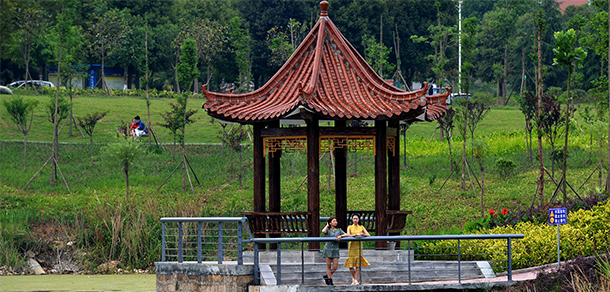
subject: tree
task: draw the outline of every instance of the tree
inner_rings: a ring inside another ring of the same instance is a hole
[[[268,62],[269,65],[275,68],[282,66],[285,62],[292,54],[300,44],[308,32],[309,28],[306,23],[302,23],[290,17],[287,29],[281,26],[275,26],[267,31],[266,41],[268,49],[272,52]]]
[[[235,60],[237,64],[239,75],[237,90],[238,93],[241,93],[250,91],[250,86],[252,75],[251,70],[252,66],[251,59],[251,39],[248,28],[243,28],[244,24],[244,19],[237,16],[232,18],[229,25],[232,43],[232,47],[235,54]]]
[[[62,49],[62,61],[58,87],[67,86],[71,104],[74,96],[72,78],[76,75],[83,77],[86,70],[83,65],[76,65],[82,54],[83,37],[78,27],[73,25],[75,14],[75,1],[61,1],[61,9],[56,18],[56,24],[52,30],[51,43],[55,51]],[[73,110],[71,105],[69,117],[69,136],[72,136],[72,122],[75,121],[73,114]],[[55,52],[55,55],[59,55],[59,52]]]
[[[6,99],[2,100],[2,102],[12,121],[23,134],[24,136],[24,170],[27,165],[27,135],[32,127],[34,109],[38,104],[38,100],[31,99],[25,100],[21,97],[14,97],[10,100]],[[30,116],[29,126],[27,119],[28,113]]]
[[[442,117],[438,119],[439,126],[441,131],[443,132],[443,136],[445,136],[448,144],[449,155],[450,161],[450,168],[453,169],[453,164],[451,142],[453,138],[453,131],[455,127],[454,118],[457,112],[450,106]]]
[[[195,78],[199,75],[199,71],[197,65],[196,44],[195,40],[191,39],[186,39],[181,47],[180,63],[177,66],[178,77],[181,87],[187,89],[191,87]]]
[[[537,118],[538,128],[540,129],[538,134],[541,138],[545,134],[551,145],[551,155],[555,155],[555,146],[560,126],[561,114],[560,104],[555,96],[542,95],[542,106],[539,114]],[[552,170],[552,174],[554,177],[554,169],[555,159],[551,156]]]
[[[55,96],[51,95],[47,104],[46,108],[47,116],[47,120],[51,123],[55,123],[54,118],[55,114],[57,114],[57,122],[59,124],[65,119],[69,116],[71,105],[69,101],[65,97],[60,95],[57,100],[57,104],[56,106]],[[57,113],[55,112],[56,107],[57,109]]]
[[[519,103],[519,107],[521,111],[524,115],[525,119],[526,141],[530,159],[530,164],[533,163],[532,140],[532,133],[534,126],[534,121],[537,114],[537,97],[530,91],[526,92],[518,99]]]
[[[393,72],[396,66],[388,61],[388,57],[392,50],[391,48],[387,48],[384,44],[380,42],[378,43],[373,36],[365,35],[362,38],[362,44],[365,49],[365,58],[368,64],[370,64],[374,71],[378,73],[380,77],[384,78],[388,78]],[[384,76],[383,72],[386,72]]]
[[[196,45],[194,39],[186,39],[181,48],[180,62],[177,67],[180,82],[185,88],[189,88],[193,81],[199,74],[197,67]],[[162,187],[165,183],[173,174],[178,167],[182,166],[182,188],[184,192],[186,188],[185,179],[186,175],[188,177],[192,192],[194,193],[194,189],[191,182],[189,172],[187,166],[192,170],[196,180],[199,181],[185,155],[185,127],[187,123],[187,107],[188,93],[185,92],[177,99],[178,105],[182,114],[182,121],[181,123],[176,120],[171,122],[171,126],[178,126],[182,129],[181,134],[178,136],[182,147],[182,159],[176,168],[162,184],[158,190]],[[176,115],[174,118],[178,118]]]
[[[131,29],[128,23],[123,16],[124,11],[113,9],[105,11],[102,7],[92,16],[93,20],[88,22],[86,34],[89,40],[88,48],[93,52],[95,56],[101,60],[101,76],[102,88],[110,94],[109,88],[104,73],[106,59],[120,49],[127,42]]]
[[[195,41],[196,54],[195,55],[197,59],[201,59],[206,66],[206,80],[205,84],[208,84],[211,77],[211,70],[212,63],[216,58],[218,54],[224,50],[228,40],[226,35],[227,27],[214,20],[198,18],[186,27],[186,38],[189,38]],[[200,74],[198,70],[197,73],[193,79],[196,79]],[[194,92],[198,92],[198,88],[194,88]],[[181,75],[179,71],[177,75]],[[180,61],[182,64],[182,57]],[[194,84],[197,87],[197,83]]]
[[[481,190],[480,194],[481,216],[483,217],[485,216],[484,199],[484,191],[485,171],[484,166],[483,159],[489,146],[483,140],[477,139],[472,139],[471,146],[471,150],[475,159],[477,160],[481,174],[481,185],[480,183]]]
[[[102,119],[109,112],[107,111],[103,112],[96,112],[92,114],[87,114],[81,118],[77,117],[79,126],[83,129],[90,138],[90,156],[93,164],[93,141],[92,143],[94,129],[98,121]]]
[[[455,26],[444,26],[441,21],[443,17],[440,9],[441,3],[437,0],[434,5],[437,11],[437,24],[428,26],[428,31],[430,35],[430,38],[413,35],[411,36],[411,40],[416,43],[420,43],[425,42],[430,44],[434,49],[434,54],[427,55],[426,58],[430,63],[433,71],[436,77],[436,83],[442,87],[446,77],[446,66],[450,60],[447,57],[447,51],[454,37],[456,29]]]
[[[34,3],[24,3],[26,7],[17,7],[16,12],[16,23],[17,31],[12,35],[13,39],[13,50],[18,52],[25,69],[25,80],[31,80],[30,67],[32,52],[32,47],[36,45],[42,38],[41,37],[48,23],[47,14]],[[28,82],[25,83],[25,88],[28,89]]]
[[[467,132],[470,131],[472,140],[474,140],[474,132],[478,124],[486,115],[490,109],[488,105],[481,101],[465,100],[460,100],[456,116],[459,122],[458,125],[458,130],[463,139],[462,154],[462,190],[465,190],[465,181],[467,162],[466,154]]]
[[[576,34],[574,29],[570,29],[566,32],[562,31],[555,32],[556,44],[553,50],[556,54],[553,65],[556,65],[568,68],[568,81],[566,107],[565,126],[564,133],[565,139],[563,155],[563,173],[562,177],[563,185],[563,199],[564,205],[567,201],[566,173],[567,171],[567,153],[569,130],[569,126],[571,113],[570,98],[570,89],[572,73],[577,66],[582,67],[582,62],[587,55],[587,52],[580,47],[576,47]]]
[[[184,96],[179,94],[176,98],[178,103],[170,103],[171,110],[160,114],[164,118],[164,123],[158,125],[167,129],[171,132],[174,139],[173,156],[173,160],[175,159],[175,155],[176,143],[178,139],[181,145],[182,143],[183,136],[177,131],[183,128],[184,121],[187,125],[196,122],[191,118],[198,110],[188,110],[184,114]]]
[[[129,197],[129,172],[131,168],[132,162],[137,158],[141,159],[145,152],[141,150],[141,144],[134,139],[119,139],[118,143],[112,143],[105,146],[104,151],[105,155],[107,156],[110,163],[115,164],[121,167],[126,179],[126,196]]]
[[[244,128],[241,124],[236,128],[232,128],[227,134],[223,136],[223,143],[227,144],[233,151],[239,154],[239,158],[237,166],[238,173],[238,177],[240,188],[243,188],[242,180],[243,176],[243,172],[242,153],[250,146],[242,144],[242,142],[248,140],[248,133],[247,128]],[[233,155],[231,155],[231,165],[232,163],[232,159]]]
[[[462,58],[463,63],[462,66],[462,70],[460,78],[461,82],[459,85],[459,93],[466,93],[466,96],[469,96],[471,83],[471,76],[472,78],[471,70],[474,66],[473,63],[474,57],[478,52],[477,48],[476,50],[478,25],[479,20],[475,17],[471,17],[463,20],[462,23],[463,28],[461,34]]]

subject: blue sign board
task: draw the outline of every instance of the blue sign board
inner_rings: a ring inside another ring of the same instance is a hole
[[[563,225],[567,224],[567,208],[563,207],[561,208],[549,208],[549,224],[552,225]]]
[[[96,84],[97,77],[96,70],[92,67],[90,67],[88,71],[88,76],[89,74],[88,81],[88,87],[91,88],[95,88]]]

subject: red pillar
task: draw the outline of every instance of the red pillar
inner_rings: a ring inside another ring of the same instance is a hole
[[[385,235],[385,231],[387,224],[387,218],[386,214],[387,204],[387,153],[386,130],[386,121],[375,121],[375,153],[375,206],[376,226],[375,235],[382,236],[380,235]],[[387,245],[386,242],[376,242],[375,246],[378,249],[385,249]]]
[[[309,231],[308,237],[319,237],[320,233],[319,212],[319,164],[320,142],[319,124],[318,119],[315,117],[307,121],[307,154],[308,176],[307,188],[308,196],[308,212],[311,212],[311,216],[308,227]],[[310,242],[308,246],[309,250],[320,250],[320,242]]]

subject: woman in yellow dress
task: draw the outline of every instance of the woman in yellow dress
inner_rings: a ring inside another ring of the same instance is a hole
[[[358,280],[360,275],[360,267],[364,267],[370,265],[368,261],[362,256],[362,242],[358,241],[350,241],[348,245],[348,257],[344,265],[344,266],[349,267],[353,280],[351,285],[357,285],[359,284]],[[354,214],[352,218],[353,224],[348,227],[346,236],[352,236],[356,237],[365,236],[371,236],[361,223],[360,214]]]

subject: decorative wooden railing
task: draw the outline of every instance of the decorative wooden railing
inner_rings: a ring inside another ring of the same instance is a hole
[[[406,217],[412,213],[412,211],[394,210],[386,210],[388,225],[386,228],[386,234],[381,234],[377,236],[387,235],[390,233],[400,233],[404,229],[406,222]],[[350,210],[348,212],[349,218],[352,218],[355,213],[359,214],[362,221],[362,225],[366,228],[369,233],[375,233],[376,228],[375,211],[367,210]],[[348,222],[351,222],[351,219],[348,219]]]
[[[248,211],[240,213],[247,218],[248,226],[251,232],[258,235],[267,234],[288,234],[293,233],[308,234],[308,224],[311,214],[310,212],[256,212]],[[405,226],[407,216],[412,213],[411,211],[393,210],[386,210],[388,224],[384,235],[401,233]],[[374,234],[376,229],[375,211],[365,210],[350,210],[348,213],[350,219],[356,213],[360,214],[362,223],[369,233]]]
[[[277,234],[300,233],[306,234],[309,232],[308,228],[308,224],[311,213],[309,212],[254,212],[249,211],[240,213],[247,218],[249,230],[254,234]]]

